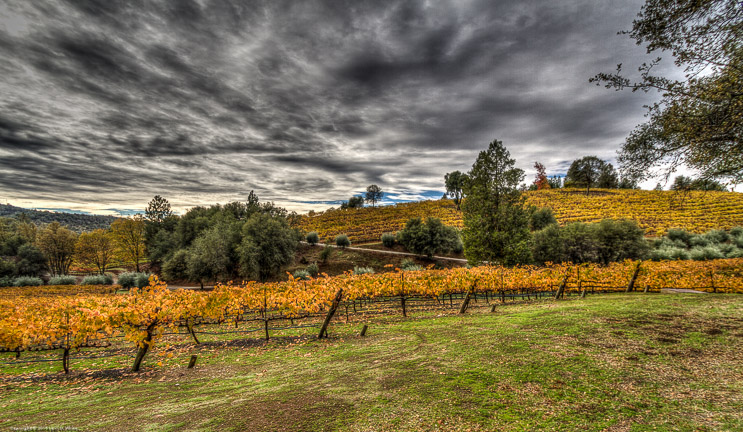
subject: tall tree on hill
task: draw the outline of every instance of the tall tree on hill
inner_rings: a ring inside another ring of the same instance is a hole
[[[592,78],[592,82],[617,90],[648,91],[655,90],[662,93],[661,101],[649,107],[649,121],[636,127],[623,145],[618,158],[623,172],[641,180],[662,173],[668,178],[681,164],[698,170],[701,178],[743,182],[743,10],[739,0],[647,0],[631,30],[623,32],[635,40],[638,45],[645,44],[648,53],[663,51],[671,53],[677,66],[685,68],[685,79],[677,80],[653,74],[655,68],[662,61],[660,57],[639,67],[640,80],[635,82],[624,76],[619,63],[616,73],[601,73]]]
[[[548,189],[551,187],[549,180],[546,174],[546,169],[544,165],[538,162],[535,162],[534,166],[536,173],[534,184],[537,190]]]
[[[171,206],[167,200],[159,195],[157,195],[148,203],[148,207],[145,211],[145,219],[150,222],[158,223],[162,223],[169,217],[173,215],[171,208]]]
[[[135,263],[136,272],[140,271],[140,262],[144,259],[145,251],[145,224],[144,219],[141,215],[137,215],[131,218],[124,218],[118,219],[111,224],[111,234],[120,254],[124,260]]]
[[[365,201],[371,203],[373,208],[377,202],[381,200],[384,194],[382,190],[379,186],[373,184],[367,187],[365,197]]]
[[[476,264],[487,261],[509,265],[530,262],[530,248],[529,215],[518,187],[524,178],[524,171],[515,167],[515,162],[500,140],[492,141],[487,150],[480,152],[468,175],[469,179],[465,189],[467,197],[462,206],[464,227],[463,238],[465,256],[470,264]]]
[[[605,164],[603,161],[594,156],[586,156],[572,162],[568,170],[565,181],[566,186],[571,185],[569,186],[585,187],[587,196],[590,192],[590,188],[596,185],[600,177]]]
[[[468,179],[467,175],[458,171],[445,174],[445,180],[446,194],[452,198],[458,210],[460,210],[460,205],[464,196],[464,189]]]

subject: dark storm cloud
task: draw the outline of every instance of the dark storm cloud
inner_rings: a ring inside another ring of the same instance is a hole
[[[642,120],[643,106],[653,96],[616,93],[590,85],[586,80],[595,73],[612,69],[616,62],[637,63],[644,53],[616,31],[628,28],[642,2],[548,1],[253,1],[193,0],[112,2],[103,0],[19,1],[0,4],[0,168],[0,188],[5,198],[140,206],[157,193],[184,205],[239,199],[253,188],[263,197],[285,204],[342,200],[373,182],[403,197],[440,190],[444,172],[468,167],[493,138],[503,140],[523,169],[540,159],[552,173],[564,172],[566,162],[589,153],[609,159],[633,126]]]

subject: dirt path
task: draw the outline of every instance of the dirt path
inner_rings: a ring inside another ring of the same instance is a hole
[[[313,246],[319,247],[323,247],[328,246],[335,248],[342,249],[359,251],[364,252],[369,252],[394,255],[405,256],[420,258],[423,256],[406,252],[390,251],[357,247],[349,247],[341,248],[335,245],[329,244],[327,245],[318,243]],[[458,262],[463,263],[467,263],[466,259],[448,257],[436,256],[431,257],[437,260],[444,260]],[[301,243],[309,245],[309,243],[301,242]]]

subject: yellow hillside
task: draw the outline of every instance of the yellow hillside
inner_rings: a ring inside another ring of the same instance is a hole
[[[743,194],[731,192],[695,192],[682,193],[667,191],[593,189],[590,196],[586,196],[584,191],[576,189],[556,189],[526,192],[527,204],[539,207],[551,207],[561,225],[572,222],[592,222],[607,218],[635,220],[651,236],[661,235],[670,228],[682,228],[699,233],[714,229],[728,229],[734,226],[743,226]],[[400,204],[385,207],[327,211],[303,216],[299,227],[305,231],[317,231],[323,241],[331,241],[337,234],[346,233],[354,243],[379,241],[381,234],[400,230],[411,217],[437,217],[448,225],[462,227],[461,215],[450,200],[440,200]]]

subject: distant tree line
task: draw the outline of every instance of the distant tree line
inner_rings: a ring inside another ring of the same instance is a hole
[[[10,205],[0,204],[0,217],[21,217],[23,221],[31,222],[40,225],[57,222],[71,230],[78,233],[100,229],[108,229],[117,218],[113,216],[92,215],[33,210],[23,208]]]

